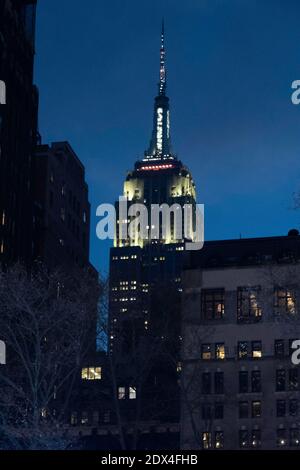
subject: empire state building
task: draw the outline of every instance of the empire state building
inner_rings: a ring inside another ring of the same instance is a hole
[[[124,343],[123,338],[127,323],[134,318],[140,334],[145,334],[155,328],[155,317],[162,315],[160,309],[168,310],[168,322],[179,325],[174,310],[170,303],[180,296],[181,288],[181,273],[185,242],[184,236],[178,237],[174,221],[174,213],[171,213],[171,222],[165,230],[164,237],[160,226],[156,237],[141,237],[138,231],[134,237],[120,237],[118,228],[124,221],[118,212],[115,241],[110,253],[109,337],[109,346],[111,355]],[[195,186],[191,173],[176,156],[173,152],[171,144],[169,99],[166,93],[167,81],[164,26],[161,35],[159,80],[158,92],[154,102],[153,127],[149,148],[144,152],[144,156],[136,162],[133,170],[128,173],[124,183],[123,196],[128,200],[128,206],[135,203],[143,204],[151,214],[151,206],[167,204],[171,208],[188,204],[194,208],[196,204],[196,195]],[[169,306],[163,306],[169,297]]]

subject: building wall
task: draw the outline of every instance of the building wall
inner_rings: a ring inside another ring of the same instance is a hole
[[[300,328],[299,313],[284,315],[275,315],[274,302],[274,289],[278,286],[293,286],[295,295],[299,295],[300,264],[296,264],[231,267],[225,267],[206,269],[200,267],[184,271],[183,286],[184,292],[182,305],[184,346],[183,351],[182,413],[181,446],[185,449],[205,448],[208,441],[203,441],[204,433],[208,432],[212,447],[222,446],[226,449],[255,448],[272,449],[278,447],[290,447],[290,432],[294,433],[292,448],[299,444],[299,416],[289,416],[289,402],[295,399],[300,406],[299,382],[295,390],[289,390],[289,370],[294,369],[299,381],[299,373],[298,366],[294,366],[289,355],[289,341],[300,337]],[[257,298],[262,314],[261,318],[254,318],[238,322],[238,287],[261,287]],[[206,320],[202,317],[204,308],[201,299],[205,294],[205,289],[224,289],[224,318]],[[286,371],[286,391],[276,391],[276,372],[281,369]],[[248,372],[248,391],[240,394],[239,381],[240,372]],[[275,357],[274,340],[284,340],[285,348],[285,357]],[[253,372],[261,374],[261,392],[252,392],[252,382]],[[239,360],[238,342],[248,343],[249,357]],[[286,401],[286,416],[277,417],[277,400]],[[223,373],[224,389],[216,390],[214,382],[216,373]],[[225,344],[225,358],[217,359],[215,353],[215,344]],[[252,345],[259,340],[262,344],[261,357],[253,358]],[[240,418],[239,410],[240,402],[248,402],[248,418]],[[261,402],[261,416],[252,418],[252,402]],[[221,419],[215,413],[215,404],[223,404],[223,415]],[[207,346],[211,344],[211,359],[203,359]],[[211,389],[209,394],[202,383],[211,378]],[[242,431],[248,432],[248,437],[242,438]],[[216,432],[220,440],[216,445]],[[223,444],[219,433],[223,433]],[[286,437],[280,438],[284,433],[285,429]]]
[[[33,83],[35,12],[36,1],[20,1],[6,0],[0,2],[0,79],[6,83],[6,104],[0,106],[0,261],[7,263],[21,261],[30,264],[32,260],[33,250],[33,232],[34,228],[33,209],[33,188],[34,160],[33,156],[37,137],[37,120],[38,98],[37,90]]]
[[[90,212],[90,204],[88,200],[88,187],[85,181],[85,172],[84,167],[69,144],[65,142],[55,142],[51,146],[43,145],[38,147],[36,157],[36,164],[35,209],[37,225],[36,234],[36,247],[35,258],[43,261],[47,266],[52,267],[59,265],[77,266],[82,267],[89,264]]]

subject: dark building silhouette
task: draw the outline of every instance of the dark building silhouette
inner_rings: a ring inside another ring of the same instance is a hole
[[[0,261],[8,263],[20,260],[30,265],[33,255],[33,233],[34,229],[33,204],[34,149],[37,141],[37,128],[38,94],[33,82],[34,46],[35,30],[35,17],[36,1],[8,0],[0,0],[0,80],[4,81],[6,86],[6,104],[0,105]]]
[[[90,216],[90,204],[88,198],[88,188],[85,178],[85,170],[83,165],[68,142],[55,142],[50,145],[41,145],[37,148],[36,157],[35,198],[36,237],[34,258],[41,260],[50,268],[60,265],[84,267],[89,264]]]

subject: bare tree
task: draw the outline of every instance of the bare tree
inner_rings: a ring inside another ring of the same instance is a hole
[[[0,444],[2,448],[50,449],[65,448],[70,444],[70,439],[64,426],[69,402],[82,361],[90,348],[94,346],[97,309],[97,299],[100,291],[98,281],[88,270],[82,270],[68,274],[58,270],[50,273],[40,265],[29,275],[22,266],[17,265],[0,274],[0,334],[7,347],[7,364],[0,367],[0,433],[2,437]]]

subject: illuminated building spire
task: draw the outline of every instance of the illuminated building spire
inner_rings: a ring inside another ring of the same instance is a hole
[[[154,110],[153,131],[149,149],[145,153],[146,157],[151,158],[158,158],[165,159],[171,157],[170,125],[169,103],[169,99],[166,95],[166,75],[167,77],[165,62],[165,41],[164,20],[162,23],[160,52],[160,68],[158,90],[158,95],[155,99]]]
[[[164,20],[162,20],[161,44],[160,53],[160,66],[159,87],[159,95],[165,95],[166,89],[166,76],[165,57],[164,36]]]

